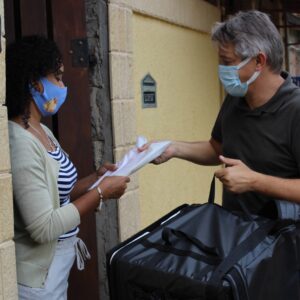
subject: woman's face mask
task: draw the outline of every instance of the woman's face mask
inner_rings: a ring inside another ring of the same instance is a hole
[[[40,79],[40,81],[43,86],[43,92],[38,91],[30,84],[30,92],[39,110],[44,117],[54,115],[65,101],[67,94],[67,87],[60,87],[51,82],[45,77]]]
[[[240,80],[238,70],[240,69],[248,63],[251,59],[251,57],[244,59],[240,64],[233,66],[231,66],[219,65],[219,78],[223,85],[227,93],[233,96],[237,97],[241,97],[245,96],[248,90],[248,86],[253,82],[254,82],[259,75],[261,71],[256,71],[250,78],[248,81],[242,83]]]

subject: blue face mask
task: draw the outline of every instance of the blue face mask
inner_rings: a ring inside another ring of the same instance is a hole
[[[32,85],[29,86],[30,90],[30,92],[39,110],[44,117],[54,115],[65,101],[67,94],[67,87],[60,87],[54,84],[44,77],[40,79],[41,84],[42,82],[43,88],[43,92],[41,93],[36,90]]]
[[[256,71],[251,77],[248,81],[242,83],[240,80],[238,70],[240,69],[248,63],[251,59],[251,57],[249,57],[241,62],[241,63],[235,66],[231,66],[219,65],[219,78],[223,85],[227,93],[233,96],[237,97],[241,97],[245,96],[248,90],[248,86],[253,82],[254,82],[259,75],[261,71]]]

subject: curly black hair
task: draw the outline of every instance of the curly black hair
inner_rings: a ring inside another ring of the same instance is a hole
[[[8,45],[6,49],[6,104],[8,112],[8,118],[11,118],[21,116],[26,128],[27,126],[27,121],[30,117],[29,112],[29,106],[31,99],[29,88],[29,83],[37,82],[40,78],[52,73],[56,73],[62,65],[62,55],[55,42],[43,36],[35,35],[33,36],[27,36],[19,40]]]

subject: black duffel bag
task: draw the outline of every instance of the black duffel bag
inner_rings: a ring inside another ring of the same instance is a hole
[[[300,268],[299,264],[300,248],[300,224],[294,220],[274,220],[252,215],[248,213],[233,213],[214,203],[214,180],[213,180],[208,203],[200,205],[183,205],[110,251],[107,256],[108,272],[111,300],[220,300],[300,300]]]

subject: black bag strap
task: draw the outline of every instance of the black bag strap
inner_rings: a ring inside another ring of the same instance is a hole
[[[248,221],[253,221],[255,220],[248,209],[244,202],[238,196],[238,199],[237,199],[244,213],[245,217]],[[214,175],[210,186],[210,190],[209,194],[208,203],[213,204],[215,203],[215,177]]]
[[[215,200],[215,177],[214,175],[210,186],[210,190],[209,194],[208,203],[213,204],[214,204]]]
[[[180,249],[160,243],[161,242],[150,242],[149,240],[145,239],[141,241],[141,243],[146,249],[149,248],[153,248],[158,250],[159,251],[167,253],[167,255],[172,253],[178,256],[186,257],[190,257],[196,260],[201,261],[205,263],[210,266],[207,266],[210,271],[211,268],[209,267],[218,265],[222,262],[222,258],[212,256],[204,255],[188,250],[184,250]],[[204,272],[203,277],[208,271]]]
[[[219,257],[221,257],[220,256],[216,247],[207,246],[202,242],[198,239],[180,230],[173,229],[171,228],[165,227],[162,232],[162,238],[166,243],[169,246],[173,246],[173,244],[172,237],[176,237],[180,240],[185,240],[189,242],[194,245],[203,252],[212,256]]]

